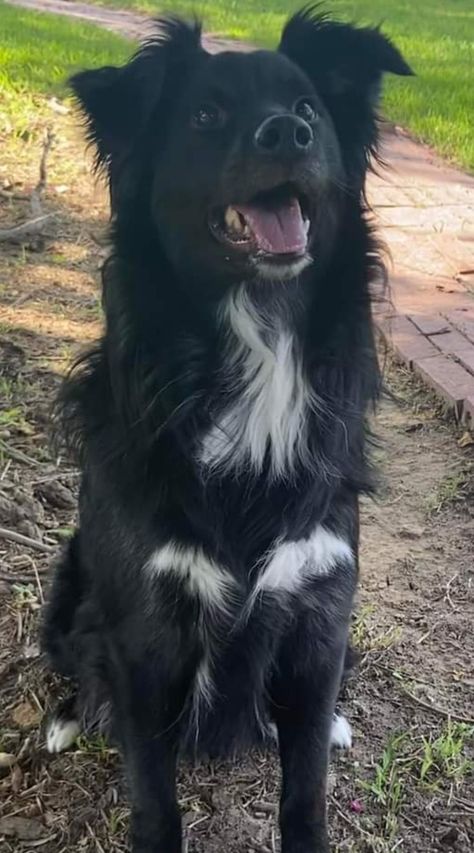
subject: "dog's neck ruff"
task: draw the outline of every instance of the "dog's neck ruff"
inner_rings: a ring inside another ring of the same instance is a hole
[[[278,308],[257,306],[247,286],[243,285],[228,297],[220,312],[220,323],[224,334],[223,363],[219,382],[227,401],[221,409],[212,413],[214,422],[203,438],[198,453],[200,464],[209,471],[218,473],[235,472],[261,472],[268,454],[272,479],[290,476],[298,463],[309,464],[308,433],[308,413],[320,405],[305,376],[302,352],[296,334]]]

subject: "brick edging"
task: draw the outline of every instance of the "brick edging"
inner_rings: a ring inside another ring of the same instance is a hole
[[[471,307],[457,309],[446,314],[422,315],[406,315],[399,313],[392,305],[373,313],[375,324],[389,348],[398,360],[420,377],[447,405],[458,421],[469,422],[474,421],[474,344],[470,338],[474,338],[474,313]]]

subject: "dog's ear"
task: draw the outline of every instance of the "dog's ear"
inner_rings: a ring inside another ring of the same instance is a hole
[[[83,71],[71,77],[69,82],[75,96],[84,114],[88,138],[97,147],[98,163],[104,163],[113,153],[118,153],[126,146],[133,131],[137,126],[137,111],[139,103],[135,89],[132,69],[133,61],[123,68],[108,66],[97,69]]]
[[[367,151],[374,149],[376,138],[376,109],[380,94],[382,77],[385,72],[404,76],[413,75],[412,71],[395,46],[376,28],[360,28],[347,24],[332,21],[315,6],[305,8],[290,19],[283,30],[279,50],[304,70],[324,102],[335,124],[341,143],[345,144],[351,134],[354,142]]]
[[[80,72],[71,77],[69,83],[85,117],[88,138],[96,147],[98,165],[108,165],[110,160],[127,152],[146,126],[161,97],[166,76],[174,71],[174,85],[179,82],[179,72],[201,48],[201,30],[198,23],[189,24],[177,18],[163,18],[156,21],[157,35],[147,40],[126,65],[120,68],[111,66]]]

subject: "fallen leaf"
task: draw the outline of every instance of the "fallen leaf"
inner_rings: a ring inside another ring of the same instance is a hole
[[[32,436],[36,433],[34,427],[25,421],[25,422],[15,425],[15,431],[23,435]]]
[[[12,712],[12,719],[21,729],[26,729],[38,726],[41,720],[41,716],[40,710],[30,704],[27,700],[17,705]]]
[[[463,433],[463,434],[457,441],[458,446],[462,448],[474,445],[474,437],[471,432],[468,430]]]
[[[70,109],[60,102],[53,96],[47,103],[49,108],[55,112],[61,115],[66,115],[70,113]]]
[[[26,841],[32,841],[40,838],[44,831],[43,825],[38,821],[34,819],[17,816],[6,817],[0,818],[0,835],[4,835],[8,837],[12,837]]]
[[[10,753],[0,752],[0,769],[12,767],[16,762],[16,756]]]
[[[41,652],[40,653],[40,648],[38,643],[33,643],[24,647],[24,657],[27,659],[34,659],[39,657]]]
[[[399,534],[400,538],[412,540],[418,539],[422,536],[424,532],[424,528],[418,525],[413,525],[409,526],[404,524],[399,530]]]
[[[17,765],[12,769],[11,776],[11,787],[14,793],[17,794],[19,793],[22,787],[23,781],[23,773],[20,767]]]
[[[75,507],[76,499],[69,488],[57,481],[52,481],[41,484],[37,488],[35,492],[48,502],[51,506],[62,509],[67,509]]]

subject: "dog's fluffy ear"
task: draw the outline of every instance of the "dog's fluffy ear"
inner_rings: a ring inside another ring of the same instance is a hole
[[[306,8],[294,15],[287,23],[283,31],[279,49],[301,67],[313,81],[319,93],[329,99],[355,95],[371,97],[384,72],[407,76],[413,73],[395,46],[376,28],[359,28],[331,20],[315,6]]]
[[[189,24],[177,18],[161,18],[156,21],[157,35],[146,41],[126,65],[119,68],[111,66],[79,72],[68,81],[84,114],[89,139],[96,146],[98,165],[107,165],[114,156],[120,156],[127,151],[146,126],[160,99],[166,75],[172,68],[175,72],[173,79],[175,84],[179,79],[179,68],[185,66],[192,56],[201,50],[201,30],[198,23]]]
[[[118,153],[126,144],[132,129],[136,127],[137,99],[133,97],[133,76],[130,72],[131,63],[123,68],[109,66],[93,70],[87,70],[74,75],[69,82],[75,96],[84,114],[88,138],[97,147],[98,163],[104,163],[114,153]]]
[[[279,50],[304,70],[324,102],[334,121],[339,137],[344,145],[352,135],[353,142],[367,153],[374,150],[376,142],[376,109],[379,98],[382,77],[385,72],[406,76],[414,74],[395,46],[376,28],[360,28],[330,20],[316,5],[304,9],[290,19],[283,30]]]

